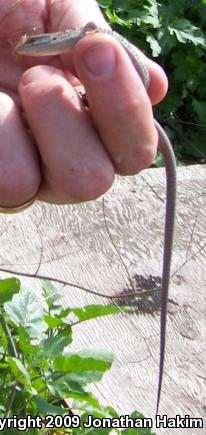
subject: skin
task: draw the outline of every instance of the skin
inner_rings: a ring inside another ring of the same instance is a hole
[[[34,26],[37,33],[61,31],[67,28],[82,26],[89,21],[94,21],[99,25],[105,27],[105,22],[94,0],[34,1],[14,1],[14,7],[8,11],[8,1],[2,0],[0,4],[0,36],[1,44],[0,75],[0,126],[1,132],[0,155],[0,206],[14,206],[29,200],[37,191],[39,200],[58,204],[73,203],[95,199],[109,189],[113,183],[115,172],[124,175],[133,175],[150,165],[156,153],[157,145],[157,134],[153,122],[152,105],[158,102],[164,97],[167,90],[167,80],[161,68],[149,59],[145,59],[151,77],[149,89],[147,93],[142,82],[121,46],[109,36],[101,34],[84,37],[75,47],[74,54],[41,58],[14,57],[12,51],[22,33],[32,33]],[[90,112],[86,112],[76,91],[83,86],[86,90],[90,105]],[[114,54],[114,65],[106,69],[103,60],[103,51],[105,47],[109,50],[107,55],[110,60]],[[85,63],[86,53],[90,59],[94,58],[97,72],[87,68]]]

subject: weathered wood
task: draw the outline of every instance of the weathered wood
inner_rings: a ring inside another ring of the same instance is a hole
[[[128,299],[132,289],[128,274],[134,286],[141,283],[151,288],[153,284],[151,276],[155,277],[154,282],[158,285],[161,276],[163,236],[165,205],[165,182],[163,169],[146,170],[137,177],[125,178],[118,178],[112,189],[104,196],[104,212],[102,198],[94,202],[69,206],[54,206],[38,203],[20,215],[0,215],[0,268],[34,274],[41,259],[40,274],[62,279],[110,296],[125,294],[124,303],[132,302],[138,309],[138,314],[122,314],[91,321],[75,327],[73,349],[85,347],[114,349],[116,360],[111,370],[105,377],[102,384],[92,388],[103,404],[111,404],[122,414],[127,414],[136,409],[148,417],[154,417],[157,388],[159,356],[159,334],[160,296],[158,290],[152,295]],[[195,417],[204,417],[206,408],[206,333],[205,316],[206,310],[205,299],[206,265],[205,255],[206,247],[206,193],[205,189],[206,167],[202,166],[178,168],[178,201],[176,235],[172,271],[174,275],[171,282],[167,335],[167,347],[160,413],[174,418],[177,414]],[[76,306],[94,303],[106,303],[109,299],[104,299],[73,287],[57,285],[63,296],[62,304]],[[159,434],[189,434],[204,433],[204,429],[163,429],[155,432]],[[39,291],[40,283],[35,280],[23,278],[23,282]],[[114,245],[110,240],[105,223],[104,213],[106,220]],[[1,277],[9,275],[1,272]]]

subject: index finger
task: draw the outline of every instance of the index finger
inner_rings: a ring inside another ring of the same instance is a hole
[[[79,1],[67,0],[62,2],[50,0],[49,12],[50,20],[50,26],[48,31],[53,32],[68,29],[66,28],[83,27],[90,21],[94,21],[99,27],[105,28],[109,28],[109,26],[102,14],[96,0],[77,0]],[[155,104],[162,100],[166,94],[168,85],[166,75],[160,66],[142,54],[143,59],[147,66],[150,77],[150,85],[148,90],[148,94],[151,100],[152,104]],[[69,66],[73,72],[73,57],[69,54],[65,54],[61,56],[65,66]]]
[[[141,79],[124,49],[115,39],[110,36],[101,33],[87,36],[78,42],[75,49],[74,57],[79,76],[85,87],[93,118],[101,138],[112,160],[117,172],[122,175],[132,175],[137,173],[141,170],[150,165],[156,153],[157,145],[157,132],[154,126],[153,116],[151,103]]]

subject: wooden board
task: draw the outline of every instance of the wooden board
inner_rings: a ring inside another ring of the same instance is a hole
[[[55,206],[37,203],[30,209],[19,215],[0,215],[0,268],[34,275],[41,260],[39,274],[63,280],[82,286],[107,296],[124,295],[123,303],[133,303],[139,311],[135,314],[122,314],[88,322],[83,326],[75,326],[73,349],[101,347],[112,350],[116,353],[116,360],[111,370],[104,378],[102,383],[92,389],[103,404],[111,404],[120,414],[128,414],[135,409],[142,412],[146,417],[154,418],[157,389],[159,352],[160,292],[155,290],[152,295],[143,295],[138,298],[128,298],[133,286],[142,284],[144,288],[151,288],[159,283],[161,277],[163,237],[165,206],[165,180],[164,169],[149,169],[134,177],[118,178],[110,191],[102,198],[90,203],[68,206]],[[178,198],[176,232],[172,270],[167,335],[167,348],[164,380],[160,408],[160,413],[174,418],[177,414],[203,418],[206,413],[206,327],[205,323],[206,307],[205,301],[206,271],[206,192],[205,188],[206,166],[178,168]],[[109,303],[108,299],[91,294],[71,286],[56,285],[57,290],[62,292],[62,303],[66,306],[79,306],[96,303]],[[189,434],[204,433],[204,429],[164,429],[155,432],[159,434]],[[40,287],[40,281],[33,279],[22,278],[22,282],[38,292]],[[122,301],[112,300],[121,306]],[[1,273],[1,277],[12,275]]]

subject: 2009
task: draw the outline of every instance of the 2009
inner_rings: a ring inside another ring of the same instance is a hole
[[[76,428],[80,426],[80,417],[76,415],[72,416],[59,416],[61,415],[54,416],[50,415],[45,417],[45,428],[60,428],[64,427],[65,428],[69,428],[71,427]]]

